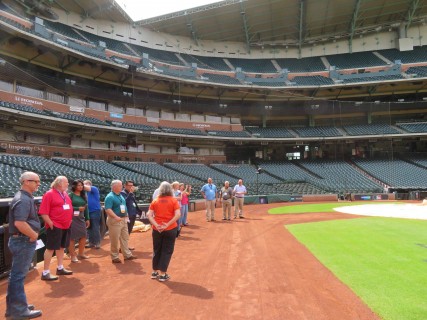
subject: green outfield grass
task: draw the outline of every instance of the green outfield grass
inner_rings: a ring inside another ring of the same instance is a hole
[[[333,208],[344,206],[350,206],[366,204],[377,204],[379,205],[383,203],[379,202],[373,202],[360,201],[356,202],[333,202],[329,203],[311,204],[298,204],[290,206],[286,206],[270,209],[268,212],[271,214],[295,214],[315,212],[334,212]]]
[[[427,320],[427,221],[421,220],[370,217],[366,218],[300,224],[287,226],[291,233],[302,243],[329,269],[342,281],[346,284],[376,313],[384,320]],[[320,208],[328,205],[321,204],[312,211],[321,212]],[[308,204],[309,210],[313,209]]]

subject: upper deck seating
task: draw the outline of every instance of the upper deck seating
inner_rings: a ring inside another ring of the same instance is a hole
[[[387,63],[382,60],[375,55],[371,52],[355,52],[357,53],[338,54],[325,56],[331,66],[334,66],[339,69],[343,69],[362,68],[387,65]]]
[[[309,57],[300,59],[294,58],[285,58],[275,59],[279,66],[283,69],[287,69],[291,72],[299,73],[304,72],[311,72],[322,71],[326,70],[326,68],[322,61],[319,57]]]
[[[295,138],[289,130],[285,128],[265,128],[247,127],[246,130],[252,134],[252,136],[263,138]]]
[[[427,60],[427,46],[422,46],[424,47],[414,47],[413,50],[409,51],[400,51],[397,49],[392,49],[378,50],[378,54],[379,53],[385,57],[393,63],[397,60],[401,60],[401,62],[405,64],[409,63],[426,62]]]
[[[231,71],[230,67],[225,63],[223,58],[215,57],[196,56],[194,55],[184,54],[180,53],[181,57],[188,63],[191,65],[191,63],[196,63],[198,68],[209,69],[223,71]]]
[[[414,133],[420,133],[427,132],[427,122],[416,122],[412,123],[398,123],[395,125],[409,132]]]
[[[170,133],[186,135],[205,135],[207,134],[198,129],[179,128],[178,128],[162,126],[160,127],[159,127],[163,132]]]
[[[214,74],[205,73],[203,74],[202,75],[202,79],[206,81],[211,82],[222,84],[235,85],[241,85],[242,83],[236,78],[231,77],[226,75]]]
[[[44,115],[44,111],[30,106],[9,102],[4,101],[0,101],[0,107],[4,107],[20,111]]]
[[[249,133],[245,131],[226,131],[214,130],[210,130],[206,132],[208,133],[206,134],[213,136],[227,137],[246,138],[250,137]]]
[[[248,59],[232,58],[228,58],[228,61],[236,68],[240,67],[241,68],[243,72],[264,73],[276,73],[278,72],[276,68],[274,66],[270,59]]]
[[[414,74],[418,77],[427,77],[427,66],[420,66],[416,67],[411,67],[407,69],[406,74]],[[426,59],[427,61],[427,58]]]
[[[86,39],[81,36],[71,27],[67,25],[61,23],[55,22],[50,21],[44,18],[43,22],[46,28],[54,32],[62,35],[68,38],[83,42],[87,42],[87,39]]]
[[[46,110],[44,110],[47,115],[52,116],[63,119],[68,120],[87,123],[97,125],[107,126],[107,123],[96,118],[84,116],[85,115],[75,114],[63,113],[54,111]]]
[[[143,53],[149,54],[148,55],[150,60],[152,60],[174,65],[184,65],[184,63],[178,58],[174,52],[149,48],[147,47],[139,46],[132,44],[128,44],[132,49],[138,53],[141,58],[143,57]]]
[[[391,126],[386,124],[367,124],[363,125],[353,125],[343,126],[344,130],[348,133],[348,135],[354,136],[361,135],[373,135],[394,134],[400,134],[400,132]]]
[[[386,81],[404,79],[404,77],[400,74],[396,74],[398,75],[375,75],[368,77],[358,78],[344,79],[343,82],[346,83],[355,83],[362,82],[381,81]]]
[[[338,130],[336,127],[294,127],[296,128],[291,128],[301,137],[325,137],[342,136],[342,135]]]
[[[315,76],[298,76],[294,77],[291,81],[296,83],[296,85],[301,86],[313,86],[330,85],[334,84],[333,80],[329,78],[322,76],[317,75]]]

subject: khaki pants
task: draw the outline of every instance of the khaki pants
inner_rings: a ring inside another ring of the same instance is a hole
[[[224,219],[231,219],[231,216],[232,200],[230,199],[226,200],[222,200],[223,218]]]
[[[127,222],[125,217],[121,218],[121,221],[117,221],[109,217],[108,217],[106,222],[108,227],[109,232],[110,244],[110,250],[111,258],[114,259],[119,258],[119,245],[120,243],[120,248],[125,258],[132,256],[132,254],[128,247],[128,243],[129,237]]]
[[[206,208],[206,217],[207,221],[215,220],[214,219],[215,205],[216,201],[217,200],[205,200]]]
[[[234,216],[236,219],[239,214],[239,217],[243,217],[243,207],[244,199],[243,197],[239,198],[240,197],[235,197],[234,200],[235,211]]]

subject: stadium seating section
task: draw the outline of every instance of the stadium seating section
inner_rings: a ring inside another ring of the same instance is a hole
[[[21,155],[0,154],[0,169],[3,173],[0,179],[0,197],[11,197],[19,187],[18,179],[21,173],[28,170],[38,173],[41,177],[42,183],[37,195],[43,194],[50,186],[51,181],[58,175],[66,175],[70,181],[77,179],[89,179],[100,188],[103,198],[110,190],[110,184],[113,179],[132,180],[139,186],[138,197],[143,201],[149,201],[153,191],[157,188],[161,181],[179,181],[193,186],[192,199],[201,199],[200,188],[205,183],[209,176],[219,188],[225,181],[229,181],[232,186],[241,178],[251,194],[316,194],[349,192],[353,193],[382,192],[385,185],[395,188],[427,189],[427,158],[423,156],[413,156],[406,159],[355,159],[351,161],[337,160],[308,160],[273,162],[262,162],[258,164],[261,171],[257,174],[257,166],[246,164],[213,164],[209,166],[201,164],[166,163],[162,165],[151,162],[136,162],[116,161],[109,163],[99,160],[55,158],[47,159],[40,157]]]

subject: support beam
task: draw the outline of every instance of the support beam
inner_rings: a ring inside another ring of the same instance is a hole
[[[187,26],[190,32],[191,36],[198,47],[198,44],[199,46],[197,34],[195,30],[194,29],[192,21],[190,17],[191,16],[186,16],[187,24]]]
[[[62,4],[55,0],[53,0],[53,2],[63,9],[66,13],[67,15],[70,14],[69,10],[66,9]]]
[[[405,29],[405,33],[407,33],[407,31],[409,28],[412,22],[416,12],[419,7],[420,1],[421,0],[412,0],[409,8],[407,14]]]
[[[304,39],[305,33],[305,8],[304,4],[305,0],[300,0],[299,24],[298,28],[299,32],[298,43],[298,52],[299,58],[301,58],[302,52],[302,43]]]
[[[357,0],[355,6],[353,13],[352,22],[351,20],[350,28],[349,33],[350,31],[349,46],[349,52],[352,53],[352,43],[355,31],[360,8],[361,0]]]
[[[242,17],[243,24],[243,28],[245,33],[246,44],[247,48],[247,52],[250,53],[250,39],[247,22],[245,9],[244,8],[243,3],[240,3],[241,12],[240,13]]]
[[[82,13],[81,15],[82,17],[86,17],[88,14],[86,10],[81,4],[78,0],[73,0],[74,3],[79,7],[80,7]]]

